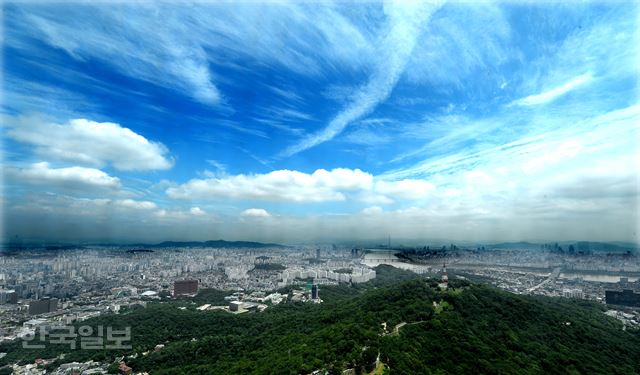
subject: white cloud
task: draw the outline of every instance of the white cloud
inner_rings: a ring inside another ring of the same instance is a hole
[[[386,205],[395,203],[395,201],[387,196],[382,194],[378,194],[373,191],[366,191],[356,196],[357,201],[368,204],[373,204],[377,205],[382,204]]]
[[[47,162],[34,163],[29,168],[13,168],[7,169],[9,177],[15,178],[19,182],[24,182],[34,184],[60,186],[73,189],[84,188],[119,189],[121,185],[120,181],[117,177],[113,177],[100,170],[92,168],[79,167],[51,168]]]
[[[373,216],[382,214],[384,212],[382,208],[378,206],[372,206],[366,208],[361,211],[361,214],[368,216]]]
[[[101,167],[110,164],[115,168],[121,170],[148,170],[167,169],[172,167],[173,161],[167,158],[168,149],[160,143],[151,141],[127,128],[115,123],[105,122],[101,123],[83,119],[74,119],[65,124],[46,123],[33,118],[20,118],[17,122],[11,125],[6,133],[11,138],[18,141],[33,145],[37,154],[59,160],[69,161]]]
[[[397,198],[408,199],[421,199],[429,196],[435,189],[435,185],[425,180],[407,179],[396,181],[387,181],[381,180],[376,183],[376,191],[382,194],[389,195]]]
[[[188,209],[176,208],[164,208],[154,211],[155,218],[166,222],[170,222],[179,223],[183,225],[202,223],[210,223],[216,218],[212,215],[210,215],[205,211],[198,207],[192,207]]]
[[[481,147],[473,147],[437,158],[430,158],[414,165],[389,172],[380,178],[394,179],[429,175],[429,182],[439,187],[431,192],[432,198],[418,203],[424,216],[445,215],[450,220],[458,216],[479,228],[495,233],[499,229],[491,229],[489,223],[506,228],[510,221],[516,235],[533,236],[543,230],[563,238],[570,236],[592,238],[596,234],[605,238],[612,238],[606,230],[628,239],[621,228],[629,229],[632,223],[637,223],[637,213],[628,207],[638,207],[640,195],[640,155],[638,151],[640,105],[634,105],[589,118],[575,119],[563,116],[555,118],[556,114],[536,117],[530,125],[531,133],[514,141],[497,145],[485,144]],[[617,223],[598,226],[593,223]],[[563,228],[568,231],[564,234],[559,228]]]
[[[524,162],[522,168],[525,173],[534,173],[539,172],[552,165],[577,156],[581,152],[583,148],[580,142],[576,140],[568,140],[557,145],[558,147],[554,150],[550,150],[538,156],[536,156]]]
[[[118,200],[114,201],[114,204],[121,207],[128,208],[144,210],[149,210],[156,209],[157,205],[153,202],[147,201],[140,201],[129,199],[122,200]]]
[[[207,56],[202,46],[190,40],[184,35],[187,29],[178,30],[173,17],[155,17],[151,15],[159,10],[148,6],[138,12],[132,12],[125,7],[115,5],[111,7],[79,7],[75,9],[58,9],[44,13],[38,12],[45,9],[31,9],[28,16],[23,18],[23,22],[28,25],[33,36],[39,37],[52,46],[62,49],[78,60],[89,58],[98,58],[116,66],[123,73],[164,86],[177,88],[189,93],[196,99],[207,104],[218,104],[221,96],[217,88],[212,82],[212,75],[209,70]],[[104,32],[104,24],[98,20],[119,25],[118,31]],[[121,13],[126,11],[128,22],[118,22]]]
[[[210,159],[206,160],[206,162],[212,166],[220,173],[226,173],[227,166],[224,164],[216,160]]]
[[[573,90],[585,84],[590,82],[593,78],[592,74],[589,72],[576,77],[569,81],[561,85],[548,90],[539,94],[531,95],[516,101],[517,104],[527,106],[545,104],[553,101],[559,97],[564,95]]]
[[[206,104],[224,104],[224,98],[216,82],[229,80],[216,74],[217,67],[245,70],[247,64],[238,64],[238,59],[255,61],[262,65],[277,65],[299,74],[319,76],[339,65],[354,70],[360,68],[371,53],[374,37],[367,28],[360,28],[357,23],[331,4],[283,2],[223,4],[206,2],[193,4],[150,3],[124,4],[85,4],[78,6],[59,4],[55,6],[19,6],[11,10],[11,18],[17,21],[8,28],[12,33],[6,40],[15,48],[33,47],[27,40],[35,38],[64,51],[77,60],[97,59],[116,68],[120,73],[180,92]],[[226,51],[221,55],[210,51]]]
[[[255,217],[262,218],[271,217],[271,215],[265,209],[257,208],[250,208],[243,211],[239,214],[243,217]]]
[[[11,209],[23,212],[31,211],[35,213],[44,212],[55,215],[66,216],[84,217],[100,221],[115,221],[138,220],[143,217],[137,215],[149,215],[158,206],[153,202],[128,199],[88,198],[81,198],[61,194],[49,193],[26,196],[20,203],[12,205]]]
[[[471,2],[457,2],[448,2],[430,20],[417,44],[406,69],[406,78],[413,83],[428,84],[436,89],[441,88],[447,89],[467,87],[473,79],[473,74],[488,70],[500,70],[500,65],[517,56],[517,49],[511,48],[510,39],[513,32],[509,24],[508,12],[503,12],[503,4],[496,2],[475,1]],[[482,81],[484,85],[496,84],[493,76],[485,76]]]
[[[202,179],[194,179],[182,185],[167,189],[167,193],[171,198],[186,199],[222,199],[227,198],[252,200],[285,201],[301,203],[306,202],[341,201],[346,199],[344,192],[361,190],[370,188],[373,182],[373,176],[358,169],[353,170],[337,168],[330,171],[320,169],[310,174],[297,171],[285,170],[274,171],[266,174],[244,175],[238,175],[218,178]]]
[[[165,192],[173,199],[186,199],[219,200],[226,199],[272,201],[300,203],[334,202],[351,200],[372,204],[391,204],[397,201],[422,200],[429,198],[437,186],[426,180],[405,178],[401,180],[377,179],[371,174],[357,169],[336,168],[332,170],[319,169],[310,174],[289,170],[278,170],[266,174],[244,175],[234,175],[201,179],[193,179],[182,185],[169,187]]]
[[[93,102],[79,92],[63,88],[58,85],[18,78],[12,76],[6,75],[3,85],[3,92],[2,107],[9,110],[3,110],[4,113],[31,113],[39,111],[46,111],[47,115],[66,118],[67,116],[80,108],[86,112],[93,113],[97,113],[100,108],[99,103]],[[66,71],[60,72],[56,70],[51,74],[56,76],[60,75],[64,76],[70,74]],[[77,80],[80,81],[83,79],[78,77]]]
[[[429,3],[425,1],[407,2],[389,2],[385,3],[384,9],[388,19],[388,29],[379,44],[380,48],[376,53],[371,75],[367,83],[361,87],[352,95],[346,108],[331,120],[326,128],[305,138],[298,143],[287,148],[281,155],[290,156],[332,139],[343,131],[350,123],[371,112],[380,103],[388,98],[398,81],[411,55],[423,25],[440,6],[436,3]]]
[[[190,209],[190,213],[193,215],[198,216],[202,216],[206,215],[206,212],[200,208],[198,207],[193,207]]]

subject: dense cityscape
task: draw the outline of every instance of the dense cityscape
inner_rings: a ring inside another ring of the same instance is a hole
[[[36,248],[5,254],[0,258],[0,290],[1,342],[33,340],[38,329],[81,322],[106,314],[118,314],[121,310],[169,299],[192,298],[200,291],[211,289],[226,291],[223,304],[199,304],[198,310],[221,310],[229,313],[258,312],[279,303],[322,302],[322,289],[328,285],[351,285],[368,282],[376,277],[375,267],[384,263],[425,276],[467,279],[487,283],[516,294],[544,295],[563,298],[591,300],[607,306],[606,314],[622,321],[625,329],[638,327],[640,323],[640,265],[636,253],[618,252],[562,253],[555,250],[520,248],[459,249],[451,244],[451,249],[420,254],[413,250],[349,248],[330,246],[276,246],[256,248],[160,247],[152,250],[121,246],[58,250]],[[36,364],[13,365],[15,374],[43,374]],[[76,366],[104,370],[104,365],[83,363]],[[66,374],[71,367],[62,364],[57,373]]]

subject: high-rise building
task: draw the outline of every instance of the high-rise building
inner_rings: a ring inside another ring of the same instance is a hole
[[[198,290],[198,280],[176,280],[174,283],[174,296],[185,295],[195,295]]]
[[[58,300],[54,298],[50,299],[49,298],[45,299],[32,301],[29,304],[29,315],[37,315],[52,312],[58,310]]]
[[[317,284],[313,284],[311,288],[311,298],[312,300],[316,300],[319,298],[318,291],[318,286]]]
[[[17,303],[17,294],[14,290],[0,289],[0,304],[5,304],[5,303],[9,304],[13,304]]]
[[[621,292],[619,291],[605,291],[605,300],[607,304],[626,306],[633,307],[640,307],[640,293],[634,293],[633,290],[626,289]]]

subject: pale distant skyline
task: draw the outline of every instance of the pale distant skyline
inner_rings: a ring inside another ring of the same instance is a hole
[[[288,243],[369,240],[380,238],[447,239],[472,242],[589,240],[639,242],[640,138],[639,64],[640,58],[640,10],[637,2],[581,2],[543,3],[503,1],[491,2],[249,2],[227,2],[108,4],[3,2],[2,127],[2,232],[4,240],[143,242],[222,239]]]

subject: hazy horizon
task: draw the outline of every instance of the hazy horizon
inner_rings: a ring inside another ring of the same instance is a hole
[[[56,240],[30,239],[16,238],[12,240],[0,240],[0,246],[35,248],[42,246],[124,246],[122,247],[145,245],[157,246],[166,242],[185,243],[200,243],[220,241],[225,242],[249,242],[289,246],[331,246],[336,245],[340,247],[365,247],[373,249],[377,248],[382,249],[388,248],[391,241],[391,248],[405,248],[430,246],[435,249],[444,246],[455,245],[463,249],[473,249],[477,246],[505,245],[510,244],[551,245],[555,244],[562,246],[575,245],[579,243],[614,245],[623,248],[640,248],[640,243],[636,243],[621,241],[585,241],[578,239],[557,241],[553,239],[543,240],[539,239],[529,240],[498,241],[494,240],[473,241],[436,238],[396,238],[391,240],[387,238],[340,239],[324,239],[316,241],[269,242],[239,238],[184,239],[180,240],[168,239],[157,241],[113,241],[108,239],[104,240]]]

